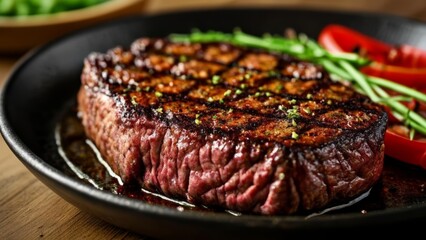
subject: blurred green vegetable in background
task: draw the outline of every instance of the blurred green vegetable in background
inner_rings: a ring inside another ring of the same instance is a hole
[[[110,0],[0,0],[0,16],[22,16],[35,15],[48,14],[66,11],[83,8],[93,5],[108,1]]]

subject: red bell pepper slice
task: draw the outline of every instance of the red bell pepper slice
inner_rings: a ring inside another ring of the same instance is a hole
[[[406,137],[400,135],[388,129],[385,135],[385,154],[399,160],[407,163],[416,165],[420,166],[426,170],[426,142],[424,141],[411,140]]]
[[[389,44],[383,42],[341,25],[331,24],[324,28],[319,35],[318,41],[323,47],[332,52],[351,52],[356,51],[372,60],[372,63],[362,68],[361,71],[368,75],[380,77],[397,82],[406,86],[418,89],[426,89],[426,51],[409,45],[402,45],[398,46]]]
[[[361,68],[361,71],[368,75],[380,77],[396,82],[421,91],[426,92],[426,51],[407,45],[395,46],[378,40],[346,27],[339,25],[333,24],[325,27],[319,34],[318,41],[324,48],[332,52],[353,52],[355,51],[371,60],[371,64]],[[401,161],[420,166],[426,169],[426,140],[423,139],[411,140],[405,135],[399,134],[389,126],[385,135],[385,154]],[[388,110],[390,118],[389,124],[398,124],[398,122]],[[414,108],[415,102],[405,103],[410,109]],[[421,102],[422,108],[425,108],[425,104]],[[421,111],[426,111],[425,109],[421,109]]]

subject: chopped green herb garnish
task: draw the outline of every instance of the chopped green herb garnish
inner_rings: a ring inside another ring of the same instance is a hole
[[[310,99],[309,100],[313,98],[313,95],[310,93],[308,93],[306,97],[308,98],[306,99]]]
[[[155,96],[159,98],[163,96],[164,95],[160,92],[156,91],[155,94]]]
[[[267,92],[264,94],[268,97],[272,96],[272,93],[268,92]]]
[[[154,110],[159,113],[163,113],[163,108],[160,107],[156,109]]]
[[[237,89],[235,92],[236,95],[239,95],[243,93],[244,92],[240,89]]]
[[[305,113],[310,114],[312,113],[309,107],[305,108],[302,108],[302,109]]]
[[[224,95],[225,97],[230,95],[232,92],[232,91],[228,89],[228,90],[224,92]]]
[[[215,100],[211,97],[208,97],[207,101],[209,102],[213,102]]]
[[[240,85],[241,90],[242,89],[246,89],[247,88],[247,84],[244,84],[244,83]]]
[[[298,110],[298,108],[291,108],[293,109],[288,109],[287,112],[287,116],[290,118],[298,118],[300,116]]]
[[[187,62],[188,60],[187,56],[185,55],[180,55],[179,57],[179,61],[182,62]]]
[[[285,111],[286,109],[283,105],[279,105],[278,108],[280,111]]]
[[[296,132],[292,132],[292,136],[291,134],[292,139],[298,139],[299,137],[299,136]]]
[[[296,104],[297,100],[295,99],[291,99],[289,102],[289,104]]]
[[[292,126],[296,127],[297,125],[296,121],[293,119],[292,120]]]
[[[199,120],[200,114],[196,114],[195,117],[194,123],[195,122],[198,126],[201,122],[200,118]]]
[[[220,83],[221,77],[218,75],[214,75],[212,78],[212,84],[216,85]]]

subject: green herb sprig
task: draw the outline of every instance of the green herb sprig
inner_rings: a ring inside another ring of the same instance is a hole
[[[258,48],[284,53],[300,59],[313,62],[323,66],[330,74],[333,80],[338,81],[350,81],[357,90],[363,94],[367,95],[372,101],[383,104],[389,108],[395,116],[412,129],[426,135],[426,119],[420,115],[401,104],[398,100],[411,98],[426,102],[426,94],[420,92],[397,83],[381,78],[368,76],[359,71],[360,66],[361,67],[371,62],[355,53],[332,53],[323,48],[315,41],[303,34],[293,38],[286,38],[282,36],[275,36],[267,34],[261,37],[256,36],[245,33],[240,30],[236,30],[232,33],[227,33],[215,31],[211,31],[203,32],[196,30],[189,34],[173,34],[168,37],[173,41],[178,42],[198,42],[202,43],[213,42],[227,42],[238,46]],[[384,89],[392,90],[400,95],[392,98]]]

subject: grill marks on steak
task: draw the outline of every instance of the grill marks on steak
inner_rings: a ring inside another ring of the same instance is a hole
[[[354,197],[370,188],[380,175],[383,161],[383,137],[387,116],[380,107],[342,84],[331,81],[326,72],[319,67],[310,63],[298,61],[287,56],[258,50],[249,50],[222,43],[208,44],[191,44],[171,43],[164,39],[139,39],[133,43],[130,52],[118,47],[105,54],[93,53],[86,59],[82,77],[82,87],[79,93],[79,109],[88,137],[92,139],[111,166],[127,182],[138,181],[142,187],[197,204],[240,211],[267,214],[289,214],[321,208],[334,201],[344,200]]]

